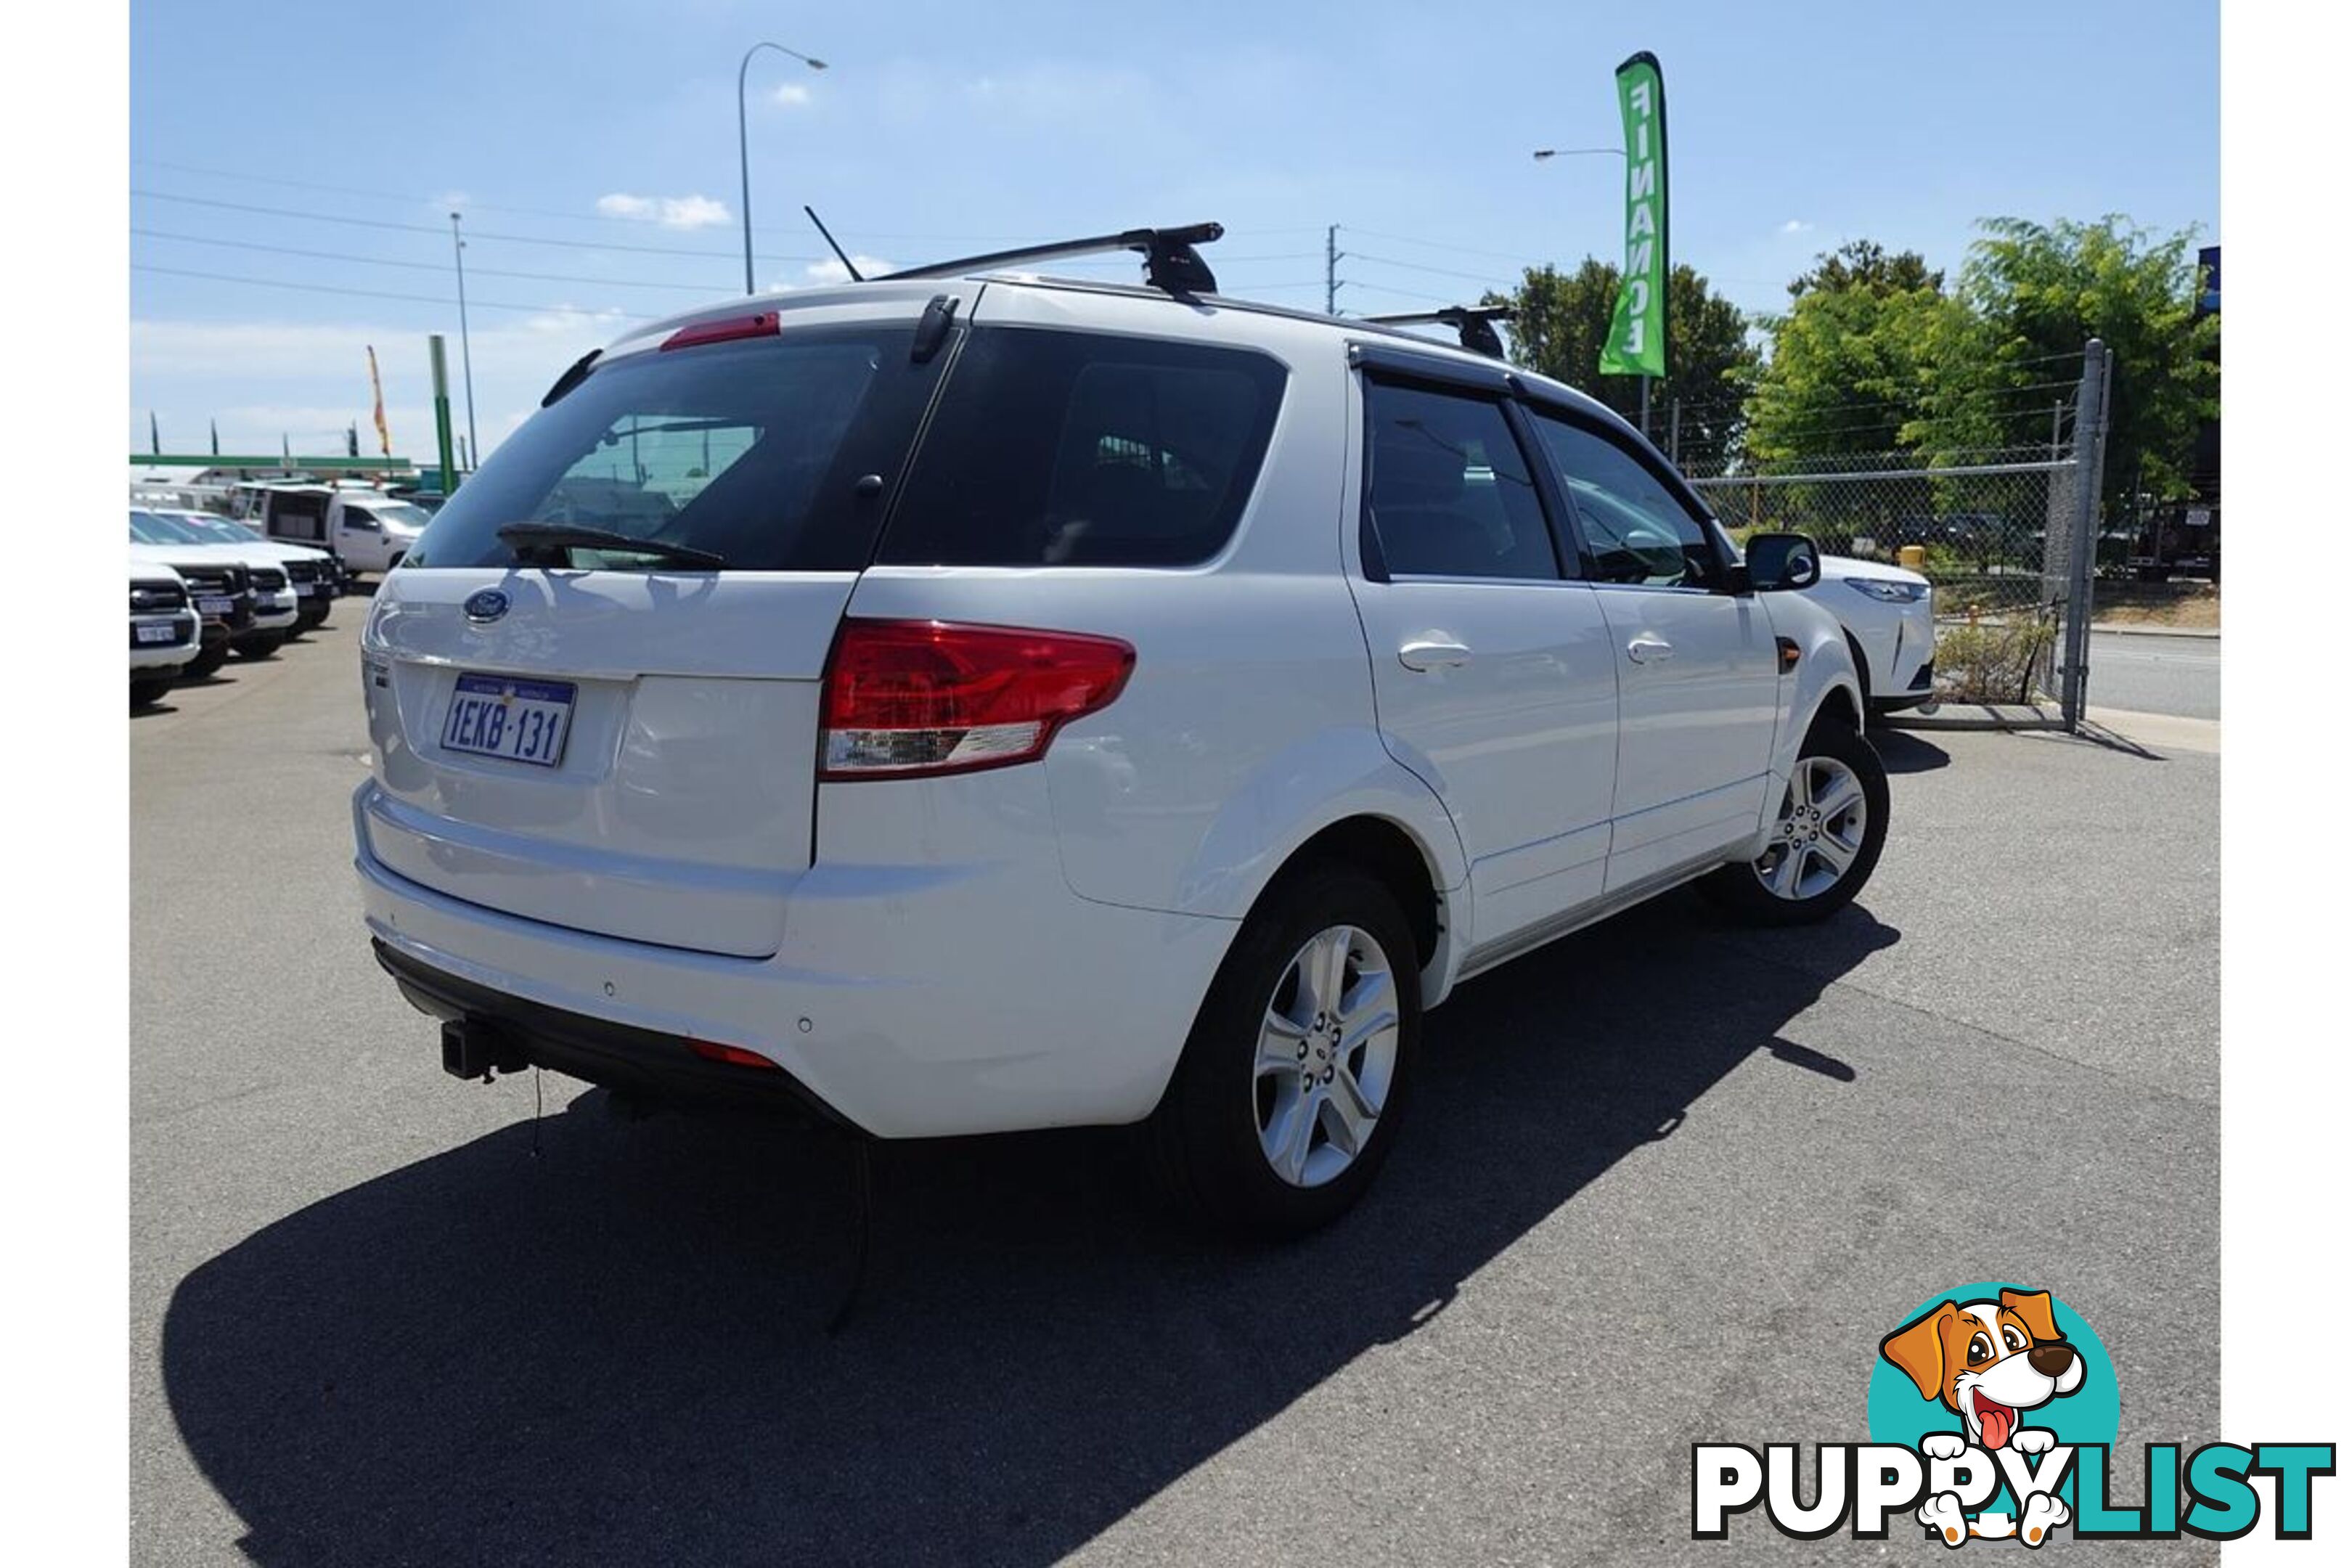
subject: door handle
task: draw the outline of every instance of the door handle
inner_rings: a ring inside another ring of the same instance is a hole
[[[1670,643],[1655,637],[1644,636],[1631,640],[1626,647],[1631,659],[1637,663],[1659,662],[1671,658],[1674,650]]]
[[[1470,648],[1461,643],[1446,640],[1423,638],[1406,642],[1400,647],[1398,657],[1405,668],[1418,671],[1458,667],[1468,663],[1472,656]]]

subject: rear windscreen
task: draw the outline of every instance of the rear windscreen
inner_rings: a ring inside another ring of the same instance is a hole
[[[497,530],[514,521],[576,525],[716,554],[732,570],[862,570],[941,358],[913,362],[911,325],[871,324],[787,331],[783,336],[639,353],[604,365],[506,439],[437,512],[406,559],[409,568],[512,565],[517,556]],[[572,546],[575,567],[659,568],[659,556]]]
[[[1132,337],[1018,327],[982,327],[973,330],[957,361],[876,559],[894,564],[993,565],[1184,565],[1206,561],[1229,541],[1255,483],[1286,381],[1281,363],[1256,352]]]

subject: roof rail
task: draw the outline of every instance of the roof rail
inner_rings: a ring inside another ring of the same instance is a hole
[[[1516,307],[1503,306],[1452,306],[1431,311],[1379,315],[1361,318],[1371,324],[1392,326],[1430,325],[1441,324],[1455,327],[1461,347],[1496,359],[1506,358],[1505,348],[1491,323],[1496,320],[1515,320]]]
[[[1171,294],[1208,293],[1216,290],[1215,278],[1193,247],[1219,239],[1224,232],[1222,224],[1210,222],[1171,228],[1136,228],[1118,233],[1020,247],[932,263],[884,275],[875,281],[951,278],[1025,262],[1053,260],[1123,250],[1142,252],[1147,282]]]

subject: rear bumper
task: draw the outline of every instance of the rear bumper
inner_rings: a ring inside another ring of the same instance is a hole
[[[660,1034],[536,1004],[436,970],[378,939],[373,944],[376,960],[417,1010],[443,1021],[494,1028],[529,1065],[667,1102],[807,1114],[833,1126],[850,1124],[787,1072],[713,1062],[695,1053],[688,1037]]]
[[[1051,845],[989,845],[1003,853],[948,867],[822,858],[796,884],[781,949],[770,958],[738,958],[585,932],[467,902],[414,881],[375,858],[369,841],[369,781],[354,795],[355,862],[369,934],[412,1001],[446,1018],[451,1007],[515,1027],[530,1059],[593,1082],[752,1104],[804,1097],[841,1121],[880,1138],[945,1136],[1139,1121],[1157,1104],[1236,922],[1100,904],[1070,893]],[[885,792],[930,792],[932,823],[950,810],[938,802],[961,795],[982,814],[1043,784],[1013,768],[962,780],[857,784],[834,817],[857,816]],[[705,1063],[683,1047],[688,1040],[741,1047],[776,1063],[781,1073]],[[925,820],[902,795],[896,821]]]

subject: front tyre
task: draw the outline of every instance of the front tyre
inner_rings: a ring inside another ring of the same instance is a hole
[[[1766,849],[1756,860],[1722,867],[1700,885],[1716,900],[1744,920],[1764,925],[1793,925],[1822,921],[1849,903],[1867,882],[1883,850],[1889,814],[1889,791],[1884,765],[1869,742],[1832,718],[1817,722],[1801,747]]]
[[[1371,1182],[1393,1141],[1411,1086],[1422,1017],[1417,953],[1412,932],[1394,898],[1382,884],[1351,867],[1314,867],[1276,885],[1244,921],[1205,999],[1169,1089],[1145,1130],[1157,1172],[1173,1197],[1218,1229],[1272,1239],[1299,1236],[1330,1222],[1354,1204]]]

